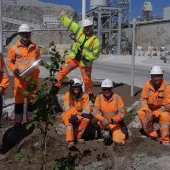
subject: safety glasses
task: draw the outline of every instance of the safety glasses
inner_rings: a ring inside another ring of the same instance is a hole
[[[112,88],[102,88],[103,93],[104,92],[108,92],[112,91]]]
[[[20,35],[23,36],[30,37],[31,35],[31,33],[29,32],[21,32]]]
[[[162,76],[151,76],[151,79],[154,80],[161,80],[162,78]]]
[[[80,86],[73,86],[70,88],[75,89],[80,89],[82,87]]]

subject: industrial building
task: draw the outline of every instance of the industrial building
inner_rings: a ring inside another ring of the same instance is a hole
[[[130,22],[131,4],[131,0],[90,0],[90,10],[86,12],[86,17],[90,18],[94,24],[94,31],[98,36],[101,41],[101,47],[102,53],[107,54],[131,54],[132,48],[132,23]],[[47,47],[51,39],[57,44],[67,44],[71,43],[71,39],[69,39],[69,33],[62,25],[59,20],[59,11],[57,15],[52,13],[48,13],[38,12],[39,4],[36,8],[34,7],[25,6],[24,8],[29,10],[27,12],[23,11],[22,15],[18,18],[17,14],[20,6],[16,3],[8,3],[12,4],[9,9],[14,12],[13,15],[7,15],[2,17],[3,22],[6,27],[4,27],[3,41],[5,47],[9,46],[17,37],[17,28],[23,21],[30,25],[33,29],[33,33],[35,38],[35,42],[45,47]],[[136,46],[142,46],[145,51],[148,46],[153,46],[159,49],[161,47],[166,46],[169,51],[170,49],[170,33],[169,29],[170,25],[170,7],[164,8],[164,20],[159,17],[155,16],[154,12],[154,5],[147,1],[141,7],[141,16],[137,18],[136,37]],[[81,16],[79,16],[79,20],[81,20]],[[42,8],[44,10],[44,3]],[[28,15],[31,10],[33,11]],[[2,2],[6,4],[6,1]],[[7,29],[9,26],[9,30]]]
[[[93,18],[94,26],[94,30],[97,34],[102,43],[102,52],[107,53],[115,53],[119,54],[125,52],[125,51],[129,52],[130,50],[129,45],[128,38],[123,29],[124,28],[129,26],[130,16],[130,5],[131,1],[129,0],[90,0],[90,11],[88,11],[86,15],[87,17],[91,17]]]
[[[164,14],[163,18],[166,19],[170,19],[170,7],[166,7],[165,9],[164,7]]]

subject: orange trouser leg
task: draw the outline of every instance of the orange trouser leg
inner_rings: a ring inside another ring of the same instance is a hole
[[[168,135],[170,135],[169,131],[170,131],[169,129],[170,125],[170,114],[167,112],[162,112],[160,115],[159,119],[160,127],[160,132],[161,136],[160,141],[163,142],[170,142],[170,136]]]
[[[85,67],[79,66],[80,68],[80,72],[81,70],[82,77],[85,87],[86,93],[89,94],[93,94],[93,86],[92,82],[91,77],[92,68],[90,67]]]
[[[126,134],[122,133],[120,125],[118,123],[116,124],[109,124],[109,127],[112,133],[112,140],[117,143],[121,143],[123,146],[125,143],[125,135]]]
[[[73,141],[74,139],[74,135],[73,126],[69,121],[71,117],[73,114],[72,110],[70,109],[68,110],[67,111],[63,113],[62,118],[63,122],[66,127],[66,141],[68,142],[69,141]]]
[[[24,108],[23,110],[24,105],[24,101],[25,97],[23,93],[22,92],[25,88],[26,90],[27,84],[27,82],[22,79],[18,79],[17,77],[14,77],[14,97],[15,101],[14,114],[15,114],[14,119],[14,123],[22,123],[23,118],[23,114]]]
[[[90,119],[81,117],[82,116],[77,116],[79,121],[77,122],[79,122],[78,129],[77,138],[80,139],[82,138],[84,132],[90,121]]]
[[[157,133],[153,128],[153,123],[151,122],[145,122],[147,121],[146,118],[147,117],[146,114],[148,113],[144,112],[146,111],[140,110],[138,111],[138,115],[141,121],[144,131],[150,136],[156,138],[158,136]]]
[[[15,114],[14,120],[15,124],[17,122],[21,123],[23,119],[23,107],[25,96],[22,91],[25,90],[26,90],[27,86],[28,86],[29,82],[24,79],[19,79],[16,77],[14,77],[14,90],[15,106],[14,112]],[[34,78],[34,79],[38,85],[38,77]],[[30,94],[30,101],[34,96],[34,94]]]
[[[21,104],[24,103],[25,96],[23,96],[25,95],[21,92],[26,89],[27,85],[27,82],[25,80],[16,78],[15,76],[14,79],[14,93],[15,103]]]
[[[69,57],[65,60],[65,62],[62,66],[62,67],[59,71],[57,75],[57,79],[58,81],[55,85],[58,87],[60,87],[62,84],[64,77],[72,70],[78,67],[79,62],[76,60]]]

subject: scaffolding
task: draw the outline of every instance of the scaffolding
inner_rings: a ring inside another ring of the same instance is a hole
[[[108,2],[108,6],[97,6],[97,7],[90,10],[86,15],[87,17],[91,17],[93,18],[94,26],[94,30],[98,36],[98,37],[101,41],[101,47],[102,53],[111,54],[116,54],[131,53],[131,43],[130,43],[127,35],[124,29],[130,27],[130,6],[131,1],[129,0],[109,0]]]

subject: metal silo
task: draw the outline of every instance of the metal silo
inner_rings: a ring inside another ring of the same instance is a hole
[[[108,4],[108,0],[90,0],[90,9],[93,9],[98,6],[107,6]]]

